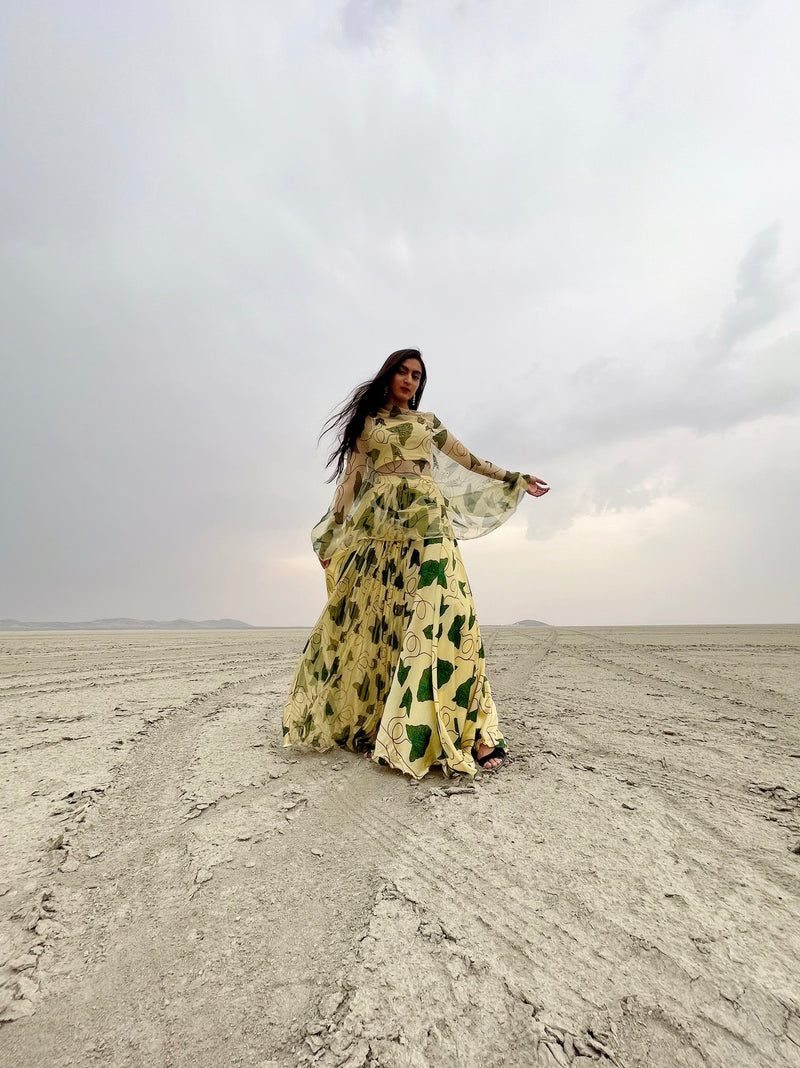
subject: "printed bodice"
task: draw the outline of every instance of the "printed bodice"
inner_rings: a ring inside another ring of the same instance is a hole
[[[421,473],[430,471],[434,415],[396,409],[380,409],[375,416],[367,418],[362,436],[360,447],[363,451],[366,461],[365,468],[381,471],[396,471],[400,468]]]

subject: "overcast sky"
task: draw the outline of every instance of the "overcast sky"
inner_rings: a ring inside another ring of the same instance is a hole
[[[308,534],[331,498],[317,433],[333,407],[399,346],[420,346],[430,373],[424,403],[479,456],[547,478],[554,488],[546,499],[526,498],[515,518],[489,538],[461,545],[483,623],[531,617],[557,624],[797,622],[800,615],[800,11],[796,0],[230,0],[57,1],[6,5],[0,19],[2,278],[0,618],[81,620],[105,616],[235,618],[270,625],[312,624],[322,606],[324,583]]]

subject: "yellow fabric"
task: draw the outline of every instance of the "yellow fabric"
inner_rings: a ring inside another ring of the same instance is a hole
[[[329,599],[303,650],[284,713],[284,742],[323,750],[338,745],[357,750],[373,749],[373,759],[419,778],[437,763],[448,773],[476,773],[472,750],[479,743],[505,747],[484,666],[484,652],[470,589],[453,530],[480,537],[510,516],[527,487],[528,477],[506,471],[474,456],[431,414],[382,409],[366,423],[329,510],[311,534],[320,559],[331,561],[325,573]]]
[[[364,429],[354,448],[329,510],[312,531],[312,544],[320,560],[328,560],[338,552],[357,543],[363,537],[395,538],[448,536],[462,539],[483,536],[500,525],[514,512],[529,483],[529,476],[506,470],[473,454],[432,414],[385,407],[366,419]],[[417,475],[414,493],[403,496],[405,484],[384,477],[395,474]]]

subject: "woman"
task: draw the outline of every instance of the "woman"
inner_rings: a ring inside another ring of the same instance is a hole
[[[284,714],[284,744],[326,749],[336,745],[371,753],[372,759],[420,779],[435,764],[446,773],[476,774],[476,764],[491,772],[502,764],[506,751],[484,666],[484,653],[470,589],[455,537],[478,537],[496,528],[512,514],[525,492],[539,498],[550,488],[538,478],[506,471],[471,454],[433,414],[418,412],[427,377],[419,350],[401,349],[389,356],[376,376],[356,389],[323,430],[339,429],[340,441],[329,460],[340,480],[331,508],[312,531],[313,546],[326,572],[328,602],[302,653]]]

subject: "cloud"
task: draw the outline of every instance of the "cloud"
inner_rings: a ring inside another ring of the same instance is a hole
[[[547,511],[564,509],[555,477],[553,495],[528,503],[524,512],[494,535],[497,553],[488,539],[461,545],[481,620],[499,625],[523,618],[537,618],[556,625],[622,625],[645,621],[651,624],[796,622],[800,590],[796,569],[786,568],[799,532],[794,501],[800,489],[800,417],[770,417],[727,430],[700,435],[688,432],[650,444],[652,450],[669,456],[669,468],[642,499],[633,472],[628,483],[628,500],[617,492],[616,503],[585,501],[556,529],[548,528]],[[590,485],[615,457],[604,450],[584,457],[583,486]],[[539,528],[543,536],[532,541],[526,534],[526,523]],[[648,467],[648,460],[631,451],[630,465]]]
[[[700,552],[717,534],[699,489],[729,446],[727,434],[794,416],[798,391],[798,152],[785,106],[798,87],[791,2],[714,5],[617,0],[606,5],[359,3],[301,1],[276,14],[242,1],[214,8],[174,1],[85,11],[80,5],[47,4],[5,15],[0,131],[15,161],[0,177],[6,225],[0,252],[0,308],[4,322],[3,504],[0,580],[8,615],[231,615],[278,623],[297,610],[309,620],[321,591],[315,572],[286,563],[308,552],[308,530],[329,502],[317,432],[337,403],[400,345],[420,345],[430,365],[426,403],[479,455],[552,478],[555,491],[534,513],[525,551],[573,531],[571,546],[615,516],[658,515],[676,546],[691,528]],[[768,475],[776,455],[763,451],[759,521],[766,532],[786,520],[782,495]],[[684,499],[685,441],[704,441],[696,500],[667,519],[664,501]],[[643,620],[655,611],[638,578],[626,595]],[[664,567],[652,538],[641,540],[641,569]],[[729,511],[740,523],[753,521],[744,498]],[[773,568],[787,569],[786,549],[777,547]],[[501,541],[481,550],[503,558]]]
[[[776,222],[756,235],[739,266],[735,298],[725,314],[719,330],[718,340],[723,353],[727,352],[738,343],[762,327],[774,321],[788,304],[786,289],[775,276],[775,264],[777,257],[780,227]]]
[[[392,23],[401,8],[402,0],[347,0],[340,10],[340,18],[342,30],[346,39],[356,45],[371,44],[380,30]]]

